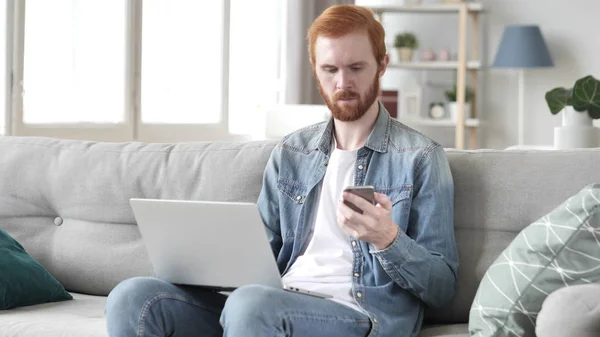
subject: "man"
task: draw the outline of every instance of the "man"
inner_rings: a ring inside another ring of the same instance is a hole
[[[309,50],[311,63],[322,95],[333,116],[330,121],[302,129],[284,138],[275,148],[267,165],[258,204],[284,283],[332,295],[333,299],[323,299],[258,285],[241,287],[228,296],[187,287],[178,287],[156,279],[140,278],[124,281],[110,294],[107,308],[108,329],[111,336],[293,336],[416,336],[420,328],[425,306],[443,306],[453,298],[457,274],[457,255],[453,230],[453,183],[443,147],[391,118],[383,106],[377,102],[380,77],[384,74],[389,60],[386,54],[383,29],[368,9],[356,6],[336,6],[328,9],[314,22],[309,31]],[[341,192],[347,185],[373,185],[377,191],[374,205],[359,197]],[[353,203],[364,212],[356,212],[343,203],[342,198]]]

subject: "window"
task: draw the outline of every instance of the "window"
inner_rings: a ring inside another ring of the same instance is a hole
[[[279,24],[281,10],[277,0],[250,2],[243,0],[198,1],[194,0],[110,0],[100,1],[78,0],[29,0],[15,2],[15,41],[12,46],[18,51],[13,67],[16,86],[15,105],[13,134],[111,141],[188,141],[237,139],[232,133],[247,134],[260,122],[254,113],[257,106],[276,103],[278,90]],[[247,13],[262,13],[260,19]]]
[[[272,0],[251,1],[243,0],[232,0],[230,33],[229,96],[230,129],[232,133],[245,134],[260,130],[264,123],[265,117],[260,114],[263,107],[278,103],[279,83],[279,76],[280,46],[282,27],[282,0]],[[261,13],[259,20],[256,15],[248,15],[248,13]]]
[[[25,11],[24,65],[23,84],[23,123],[30,124],[116,123],[123,123],[125,119],[125,16],[126,7],[123,1],[115,0],[102,1],[44,0],[27,0]]]
[[[126,62],[129,51],[127,42],[127,27],[128,3],[118,0],[95,1],[75,0],[30,0],[26,1],[14,1],[13,48],[16,52],[12,63],[13,95],[13,119],[11,134],[22,136],[42,136],[112,141],[132,140],[133,126],[126,79],[128,74]]]
[[[142,23],[142,41],[141,114],[143,123],[202,123],[215,124],[221,121],[222,98],[223,6],[220,1],[176,0],[155,0],[143,2]]]

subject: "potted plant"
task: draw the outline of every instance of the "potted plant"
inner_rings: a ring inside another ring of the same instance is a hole
[[[444,92],[445,96],[449,102],[448,105],[448,109],[452,120],[457,121],[458,117],[457,94],[457,87],[455,84],[452,89]],[[465,89],[465,118],[470,118],[471,114],[471,102],[474,96],[474,92],[468,85]]]
[[[600,129],[593,127],[593,119],[600,119],[600,81],[589,75],[577,80],[572,88],[557,87],[549,91],[545,94],[545,99],[549,108],[551,113],[555,115],[562,112],[562,126],[554,129],[554,145],[558,148],[589,147],[600,146]]]
[[[415,35],[409,32],[398,34],[395,37],[394,46],[398,55],[398,59],[402,62],[410,62],[412,59],[414,50],[418,48],[418,41]]]

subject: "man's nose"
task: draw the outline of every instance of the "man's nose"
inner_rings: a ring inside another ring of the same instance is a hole
[[[338,73],[337,84],[337,89],[342,90],[348,90],[352,89],[353,85],[352,83],[353,81],[352,76],[349,72],[344,70],[340,70]]]

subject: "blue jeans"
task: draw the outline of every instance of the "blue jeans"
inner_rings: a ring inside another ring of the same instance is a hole
[[[202,337],[215,336],[258,336],[262,337],[281,336],[323,336],[336,337],[367,336],[372,326],[367,316],[353,309],[332,301],[294,293],[265,286],[251,285],[238,288],[229,296],[196,287],[178,286],[153,278],[138,277],[121,282],[109,295],[106,309],[107,327],[110,337],[127,336],[198,336]]]

